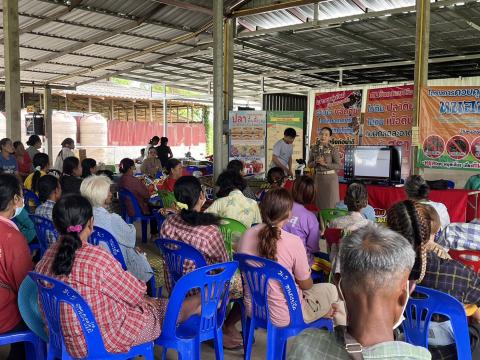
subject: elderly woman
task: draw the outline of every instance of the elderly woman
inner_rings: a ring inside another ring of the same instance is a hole
[[[480,276],[468,267],[450,258],[449,254],[439,245],[434,242],[435,235],[440,228],[440,220],[438,214],[432,206],[423,203],[406,200],[393,205],[387,212],[387,223],[390,228],[404,236],[410,243],[417,254],[415,265],[409,279],[420,285],[447,293],[462,303],[480,306]],[[448,358],[438,354],[456,354],[453,337],[444,336],[452,331],[444,321],[432,324],[430,330],[433,334],[434,343],[429,339],[430,345],[436,345],[432,352],[432,358]],[[472,315],[472,326],[476,327],[476,334],[480,329],[480,309]],[[473,359],[480,359],[480,353],[478,342],[472,347]]]
[[[417,201],[432,206],[437,212],[440,218],[441,225],[441,229],[443,229],[450,224],[450,219],[448,211],[446,207],[443,203],[431,201],[427,198],[430,192],[430,188],[424,178],[419,175],[412,175],[406,180],[405,185],[405,191],[407,195],[410,200]]]
[[[157,157],[157,152],[155,148],[151,147],[148,151],[148,153],[147,157],[143,162],[141,166],[141,172],[147,176],[148,176],[153,179],[155,179],[158,172],[162,169],[162,165],[160,161]]]
[[[92,175],[84,179],[80,188],[81,195],[87,198],[93,206],[94,225],[104,229],[111,233],[115,238],[119,244],[127,266],[127,270],[140,280],[146,282],[153,276],[153,271],[147,260],[146,255],[140,252],[136,247],[136,230],[133,224],[128,224],[117,214],[109,212],[106,208],[111,204],[112,194],[110,190],[112,183],[109,177]]]

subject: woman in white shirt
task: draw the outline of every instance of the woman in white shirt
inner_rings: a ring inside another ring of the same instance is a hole
[[[62,173],[63,169],[63,160],[69,157],[76,157],[75,153],[73,151],[75,148],[75,143],[73,139],[71,138],[65,138],[62,142],[61,144],[62,148],[58,154],[53,167],[55,169]]]
[[[428,196],[430,192],[430,188],[425,179],[419,175],[412,175],[406,180],[405,185],[405,191],[409,199],[413,201],[417,201],[431,206],[435,209],[439,216],[442,230],[448,225],[450,224],[450,217],[446,206],[442,203],[429,200]]]
[[[140,280],[146,282],[153,276],[153,271],[147,259],[145,254],[140,252],[136,245],[136,230],[133,224],[127,224],[118,214],[110,213],[106,208],[111,204],[112,194],[110,190],[112,182],[108,177],[103,176],[92,175],[83,180],[80,190],[81,194],[89,200],[93,207],[94,225],[104,229],[112,234],[119,244],[127,266],[127,270]]]

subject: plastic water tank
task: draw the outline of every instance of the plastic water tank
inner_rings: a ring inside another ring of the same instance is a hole
[[[6,118],[4,114],[5,113],[0,113],[0,139],[1,139],[6,137]]]
[[[62,142],[65,138],[69,138],[76,139],[77,129],[77,124],[75,119],[69,112],[61,111],[53,111],[52,116],[52,127],[53,129],[52,134],[53,154],[55,154],[53,161],[55,161],[56,155],[60,151]]]
[[[107,119],[100,114],[94,113],[83,115],[80,121],[80,143],[82,147],[86,147],[86,153],[88,158],[94,158],[97,162],[110,163],[108,157],[108,149],[104,148],[108,145],[108,130]]]

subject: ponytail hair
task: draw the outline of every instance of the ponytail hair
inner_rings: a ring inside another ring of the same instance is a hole
[[[260,256],[272,260],[277,261],[277,241],[280,240],[281,234],[281,230],[277,225],[288,218],[293,205],[293,200],[288,190],[282,188],[277,189],[272,189],[265,194],[260,205],[260,209],[262,220],[265,225],[258,233],[258,251]]]
[[[85,198],[79,195],[68,195],[60,199],[55,205],[53,209],[52,216],[55,227],[60,235],[59,242],[60,244],[52,264],[52,272],[56,275],[64,275],[68,276],[71,272],[75,257],[75,253],[82,246],[82,242],[79,236],[80,232],[84,230],[88,223],[93,217],[93,211],[90,202]]]
[[[49,158],[48,154],[42,153],[38,153],[34,155],[33,160],[33,166],[35,170],[34,174],[32,178],[31,186],[31,190],[36,193],[38,190],[38,182],[41,177],[41,170],[45,170],[47,167],[49,163]]]
[[[52,193],[57,189],[60,185],[59,179],[52,175],[45,175],[38,180],[37,186],[38,196],[41,203],[43,203],[47,201]]]
[[[220,218],[213,214],[202,212],[200,212],[193,210],[199,199],[202,192],[201,182],[195,176],[184,176],[176,181],[174,188],[174,193],[176,200],[187,205],[188,209],[182,209],[180,213],[181,218],[188,224],[192,226],[211,225],[220,225]]]

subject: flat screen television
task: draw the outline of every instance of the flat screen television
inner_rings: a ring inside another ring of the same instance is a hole
[[[401,147],[389,146],[356,146],[347,148],[345,154],[345,160],[344,177],[353,180],[370,180],[373,182],[380,182],[401,183]]]

